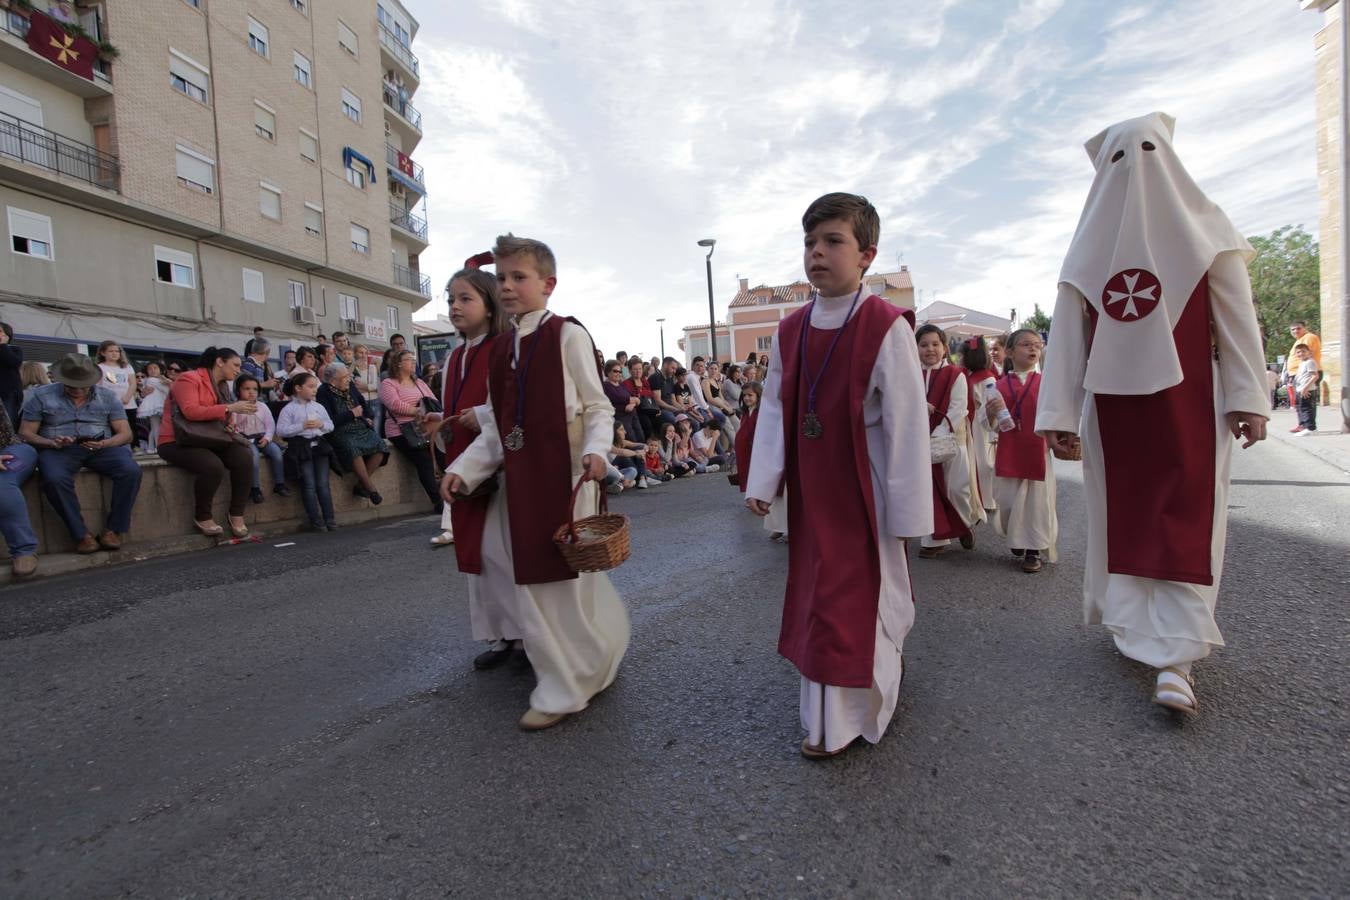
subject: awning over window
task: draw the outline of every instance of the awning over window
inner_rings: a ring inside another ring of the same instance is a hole
[[[343,152],[343,158],[344,166],[348,168],[354,168],[358,165],[367,169],[369,180],[372,184],[376,182],[376,171],[374,163],[368,158],[357,151],[350,147],[344,147]]]

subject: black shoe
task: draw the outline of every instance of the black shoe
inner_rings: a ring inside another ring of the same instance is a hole
[[[969,531],[959,537],[960,546],[968,550],[973,549],[975,545],[975,539],[973,533]]]
[[[308,523],[301,526],[301,531],[308,532],[316,532],[321,533],[326,531],[324,524]]]
[[[335,523],[327,523],[325,527],[330,532],[334,532],[338,530],[339,526]]]
[[[266,502],[262,491],[258,488],[253,488],[250,492],[250,499],[255,504],[260,504]]]
[[[1022,563],[1022,570],[1027,573],[1036,573],[1040,571],[1042,567],[1042,563],[1039,555],[1039,551],[1029,549],[1026,553]]]
[[[382,503],[382,495],[377,491],[373,491],[369,493],[369,498],[372,504],[377,506]]]
[[[290,489],[283,483],[277,483],[274,487],[273,493],[279,496],[286,497],[290,496]]]
[[[358,483],[353,489],[353,496],[358,497],[368,498],[372,495]]]
[[[532,664],[523,648],[513,648],[512,669],[517,672],[531,671],[533,668]]]
[[[1023,557],[1026,551],[1022,549],[1012,549],[1011,552],[1014,557],[1019,559]]]
[[[508,660],[514,650],[507,642],[504,647],[489,649],[478,655],[473,659],[473,667],[478,670],[486,670],[495,668]]]
[[[443,501],[438,500],[433,507],[433,513],[438,516],[443,514],[444,509],[444,505]]]

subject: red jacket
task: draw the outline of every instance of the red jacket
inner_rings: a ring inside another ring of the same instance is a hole
[[[175,441],[171,417],[171,410],[177,405],[186,419],[197,421],[226,420],[228,415],[227,406],[219,402],[216,386],[212,383],[209,370],[199,368],[184,373],[177,378],[170,389],[169,401],[165,405],[157,444],[161,445]]]

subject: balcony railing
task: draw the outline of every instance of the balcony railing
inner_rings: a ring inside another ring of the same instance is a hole
[[[390,222],[403,230],[417,235],[424,243],[427,238],[427,225],[426,221],[391,201],[390,206]]]
[[[120,192],[120,165],[117,157],[7,114],[0,113],[0,155],[68,176],[109,191]]]
[[[400,100],[397,89],[386,82],[383,86],[383,98],[385,104],[404,118],[416,129],[419,135],[422,131],[422,116],[412,105],[405,100]]]
[[[381,22],[378,26],[380,43],[397,59],[405,65],[414,75],[420,79],[420,73],[419,62],[417,58],[406,45],[399,41],[398,37]]]
[[[410,160],[413,171],[411,175],[399,168],[399,159],[400,151],[391,145],[386,144],[386,157],[388,166],[393,169],[399,171],[406,177],[408,177],[420,185],[424,185],[424,170],[422,166]]]
[[[12,10],[0,11],[0,30],[26,42],[31,23],[29,19]],[[94,61],[93,65],[95,78],[100,81],[111,84],[111,65],[108,60],[100,57]],[[95,26],[101,28],[101,19],[95,19]]]
[[[418,292],[427,297],[431,296],[430,278],[422,275],[416,271],[393,262],[393,274],[395,283],[405,288]]]

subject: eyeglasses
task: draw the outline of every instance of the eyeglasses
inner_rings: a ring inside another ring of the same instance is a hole
[[[608,373],[611,374],[624,371],[620,368],[616,367],[617,368],[612,368],[608,370]]]
[[[169,366],[168,371],[172,373],[180,373],[183,371],[181,367],[177,366]]]

